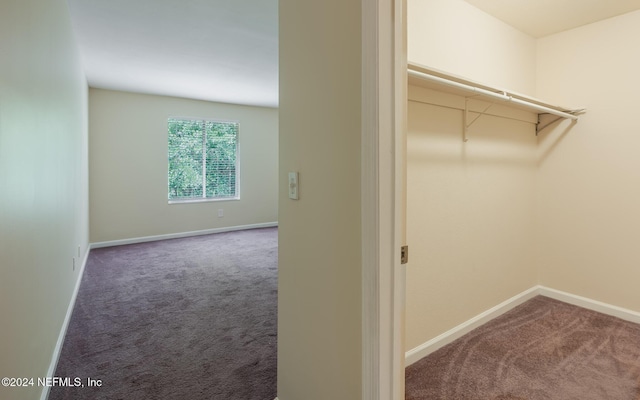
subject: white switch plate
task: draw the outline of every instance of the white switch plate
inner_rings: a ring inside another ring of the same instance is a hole
[[[297,200],[299,199],[298,192],[298,172],[289,172],[288,176],[289,198],[292,199]]]

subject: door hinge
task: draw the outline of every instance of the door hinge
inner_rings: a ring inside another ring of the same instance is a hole
[[[406,264],[408,261],[408,247],[409,246],[405,245],[401,247],[401,264]]]

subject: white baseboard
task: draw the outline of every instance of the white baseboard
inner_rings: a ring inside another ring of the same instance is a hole
[[[545,287],[540,285],[537,285],[507,300],[434,338],[410,350],[405,353],[405,365],[408,366],[468,333],[472,330],[482,325],[512,309],[530,299],[538,295],[544,296],[622,319],[631,322],[640,324],[640,313],[634,311],[576,295]]]
[[[541,286],[539,286],[539,294],[551,298],[598,312],[612,316],[635,323],[640,324],[640,313],[635,311],[594,300],[584,297]]]
[[[74,308],[77,296],[85,269],[87,262],[90,250],[91,249],[87,248],[84,255],[71,298],[67,308],[66,314],[58,337],[47,373],[46,377],[53,377],[57,366],[66,335],[67,331]],[[51,386],[45,385],[42,390],[40,398],[42,400],[47,400]]]
[[[278,226],[278,222],[271,222],[267,223],[262,223],[246,225],[227,227],[202,230],[151,236],[142,237],[108,241],[92,243],[90,245],[90,249],[123,245],[141,243],[155,241],[188,237],[227,232],[242,230],[255,229],[261,228],[276,227]]]
[[[408,366],[468,333],[474,329],[501,315],[532,298],[539,294],[537,285],[507,300],[484,312],[457,326],[430,340],[410,350],[405,353],[405,365]]]

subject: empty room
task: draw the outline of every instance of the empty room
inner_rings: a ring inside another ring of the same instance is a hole
[[[216,398],[274,399],[276,395],[278,166],[278,71],[277,2],[245,2],[232,5],[209,1],[163,2],[64,1],[2,2],[2,48],[12,55],[2,60],[2,187],[9,196],[2,203],[2,261],[3,345],[0,358],[0,374],[10,379],[0,390],[1,399]]]
[[[640,192],[634,95],[638,92],[640,1],[436,0],[215,1],[4,0],[0,7],[0,236],[0,399],[96,398],[367,399],[638,399],[640,387],[640,316],[638,235]],[[267,360],[269,374],[254,373]]]

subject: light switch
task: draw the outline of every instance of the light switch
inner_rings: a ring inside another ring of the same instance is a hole
[[[289,172],[288,176],[289,198],[291,199],[298,200],[298,172]]]

